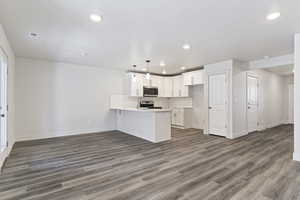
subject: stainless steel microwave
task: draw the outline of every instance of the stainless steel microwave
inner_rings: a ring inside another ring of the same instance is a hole
[[[156,87],[143,87],[143,96],[146,97],[158,97],[158,88]]]

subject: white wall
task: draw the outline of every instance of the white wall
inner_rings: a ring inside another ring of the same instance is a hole
[[[287,105],[285,105],[285,98],[288,98],[287,94],[285,94],[286,86],[287,88],[286,82],[284,77],[268,71],[264,70],[252,70],[251,72],[255,74],[259,77],[260,81],[259,92],[259,119],[260,129],[270,128],[282,124],[286,122],[285,115]]]
[[[248,133],[247,128],[247,87],[246,72],[244,68],[242,68],[243,63],[237,62],[239,61],[234,61],[233,63],[232,78],[232,96],[233,94],[232,102],[233,100],[232,106],[233,112],[232,110],[233,119],[232,138],[236,138],[247,134]]]
[[[193,128],[202,129],[204,129],[205,125],[205,118],[204,105],[205,107],[204,100],[204,85],[197,85],[191,87],[193,109],[192,110],[192,121],[193,119],[192,126]]]
[[[111,70],[100,68],[39,60],[35,60],[22,58],[16,58],[15,88],[16,104],[16,138],[18,141],[61,136],[110,130],[114,130],[116,127],[115,113],[109,109],[110,105],[110,96],[114,94],[122,94],[124,90],[124,82],[125,76],[123,71]]]
[[[4,152],[0,153],[0,169],[5,159],[9,154],[15,141],[14,130],[14,78],[15,62],[15,58],[14,53],[11,47],[10,46],[9,42],[6,37],[4,30],[1,24],[0,25],[0,47],[4,50],[8,57],[8,73],[9,71],[8,78],[8,104],[9,108],[8,113],[8,147]]]
[[[284,105],[283,112],[283,120],[284,120],[286,124],[291,123],[291,121],[289,119],[289,105],[290,107],[289,102],[289,86],[290,84],[294,84],[294,79],[293,75],[289,75],[291,76],[283,76],[284,82],[283,100],[283,107]]]
[[[295,63],[294,82],[294,118],[295,124],[294,131],[294,154],[293,156],[294,160],[300,161],[300,103],[299,105],[300,99],[300,34],[296,34],[295,39]]]

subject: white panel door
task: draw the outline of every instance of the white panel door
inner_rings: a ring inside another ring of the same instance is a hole
[[[258,82],[258,78],[253,76],[249,76],[248,74],[247,79],[247,101],[248,105],[247,112],[248,130],[248,133],[259,130],[258,129]]]
[[[294,124],[294,86],[293,84],[289,84],[289,112],[288,110],[289,114],[288,112],[289,116],[289,122],[290,124]]]
[[[226,79],[226,75],[224,74],[220,74],[216,75],[210,75],[209,78],[208,88],[209,96],[209,134],[217,135],[222,136],[227,136],[227,108],[226,110],[227,104],[227,92]]]
[[[7,111],[8,113],[7,107],[8,109],[7,102],[7,66],[8,62],[7,57],[1,49],[0,47],[0,152],[1,152],[8,146],[7,127]]]

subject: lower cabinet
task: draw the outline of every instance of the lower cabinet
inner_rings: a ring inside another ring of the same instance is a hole
[[[172,116],[171,121],[172,127],[185,129],[190,128],[192,128],[192,108],[173,108],[172,111]]]

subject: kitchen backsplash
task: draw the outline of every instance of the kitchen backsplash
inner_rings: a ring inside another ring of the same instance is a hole
[[[191,108],[193,107],[193,103],[192,98],[170,98],[169,101],[169,108]]]
[[[123,107],[136,108],[138,104],[139,101],[143,99],[144,100],[153,100],[156,107],[171,108],[175,108],[192,107],[192,98],[155,98],[147,97],[143,98],[139,97],[132,97],[125,95],[113,95],[111,98],[111,104],[114,104],[114,107]]]

